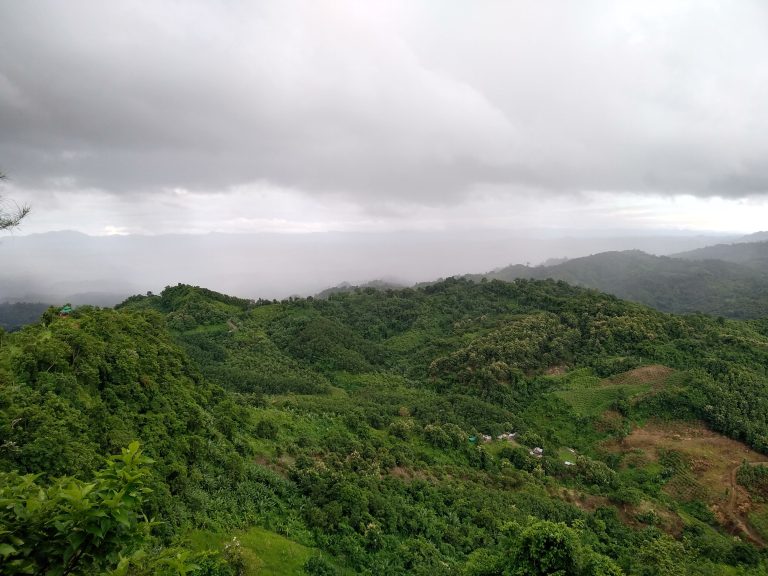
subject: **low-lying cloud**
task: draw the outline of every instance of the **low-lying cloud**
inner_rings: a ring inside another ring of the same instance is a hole
[[[737,197],[768,194],[768,151],[768,68],[760,64],[768,49],[768,9],[763,2],[523,2],[259,2],[118,2],[29,0],[0,6],[0,162],[19,190],[38,199],[46,191],[87,191],[115,200],[129,196],[134,203],[171,202],[178,189],[207,195],[228,194],[257,184],[351,204],[370,215],[413,206],[456,206],[479,194],[572,197],[586,192]]]

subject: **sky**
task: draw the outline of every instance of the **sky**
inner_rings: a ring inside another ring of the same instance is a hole
[[[468,234],[475,230],[560,231],[710,231],[747,233],[766,228],[768,217],[768,5],[761,0],[516,1],[244,1],[0,0],[0,169],[7,174],[0,195],[33,206],[20,234],[67,229],[94,235],[207,233],[452,232]]]

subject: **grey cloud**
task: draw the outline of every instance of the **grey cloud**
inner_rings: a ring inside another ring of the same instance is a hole
[[[764,165],[756,166],[750,166],[713,178],[710,184],[710,189],[716,192],[723,190],[731,191],[735,194],[748,195],[764,194],[768,192],[768,168]]]
[[[4,0],[0,8],[0,160],[21,187],[44,188],[67,177],[77,186],[120,194],[175,188],[220,191],[248,182],[265,181],[311,193],[333,192],[370,208],[386,200],[427,204],[456,203],[481,184],[492,184],[499,195],[525,189],[558,194],[594,190],[735,196],[768,193],[759,165],[768,152],[768,74],[757,66],[768,49],[768,18],[761,2],[720,3],[588,2],[569,5],[553,2],[363,4],[355,2],[60,2]]]

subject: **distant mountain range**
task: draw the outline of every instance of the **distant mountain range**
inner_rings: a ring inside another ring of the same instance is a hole
[[[714,259],[744,265],[757,270],[768,272],[768,241],[755,241],[751,242],[741,242],[733,244],[718,244],[672,255],[676,257],[688,260],[701,260]],[[768,238],[768,232],[758,233],[764,235]]]
[[[737,241],[743,243],[746,242],[759,242],[768,241],[768,231],[759,231],[742,237]]]
[[[45,303],[35,302],[29,303],[19,302],[17,303],[0,303],[0,328],[10,332],[18,329],[25,325],[37,322],[49,305]]]
[[[0,252],[0,268],[5,271],[0,281],[0,301],[87,304],[112,307],[131,293],[142,293],[168,282],[171,273],[179,277],[215,277],[222,282],[240,285],[241,289],[231,291],[248,297],[261,296],[260,291],[245,290],[241,286],[269,283],[270,272],[281,257],[278,250],[259,265],[246,265],[242,259],[272,253],[262,245],[276,239],[271,237],[213,235],[205,237],[117,237],[97,238],[69,232],[6,239]],[[716,244],[666,256],[655,256],[639,250],[600,251],[590,256],[570,258],[551,258],[539,266],[516,264],[487,273],[466,275],[475,280],[486,278],[510,281],[521,278],[560,280],[652,306],[662,311],[681,313],[700,312],[734,318],[768,317],[768,231],[733,239],[733,244]],[[37,319],[47,303],[14,308],[6,303],[0,310],[0,326],[10,329]],[[342,283],[315,293],[320,298],[357,289],[395,289],[413,283],[405,278],[403,282],[380,280],[357,284]],[[281,239],[297,243],[291,254],[301,254],[306,267],[301,275],[293,268],[291,274],[322,282],[318,258],[311,266],[304,251],[306,239]],[[387,261],[397,254],[369,259],[360,270],[361,275],[380,266],[383,273],[390,272]],[[351,237],[330,239],[323,237],[328,243],[321,253],[343,252],[342,248]],[[668,245],[669,250],[691,247],[692,239],[677,243],[670,237]],[[498,251],[506,244],[500,237],[484,241]],[[454,244],[436,243],[444,259]],[[423,270],[437,278],[436,270]],[[404,244],[397,251],[407,251]],[[353,238],[361,242],[365,236]],[[475,263],[481,267],[486,260]]]
[[[712,246],[681,254],[676,257],[653,256],[637,250],[606,252],[546,266],[533,267],[521,265],[513,265],[485,274],[467,276],[478,281],[483,278],[511,281],[522,278],[562,280],[574,285],[591,288],[626,299],[646,304],[662,311],[681,313],[700,312],[734,318],[752,318],[768,316],[768,242]]]
[[[183,282],[256,299],[315,294],[344,280],[357,285],[373,278],[394,278],[406,285],[471,272],[489,270],[505,262],[540,263],[554,256],[572,258],[610,250],[640,249],[652,254],[668,254],[737,239],[720,235],[696,236],[667,233],[641,235],[627,231],[625,235],[551,237],[512,230],[449,230],[425,232],[337,232],[302,234],[201,234],[142,236],[91,236],[69,231],[0,237],[0,302],[13,301],[114,305],[131,294],[162,291],[163,287]]]

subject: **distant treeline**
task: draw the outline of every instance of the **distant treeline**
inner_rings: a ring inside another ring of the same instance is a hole
[[[38,321],[43,312],[49,307],[49,304],[37,302],[32,303],[24,302],[18,302],[16,303],[0,303],[0,327],[10,332],[17,330],[23,326]]]
[[[470,275],[471,279],[478,280],[482,278],[510,281],[518,279],[549,279],[565,281],[572,285],[590,288],[651,306],[663,312],[684,313],[701,313],[738,319],[760,318],[768,316],[768,253],[768,242],[713,247],[712,253],[701,250],[673,257],[658,257],[636,250],[616,252],[606,252],[549,265],[537,266],[512,265],[486,274]]]

